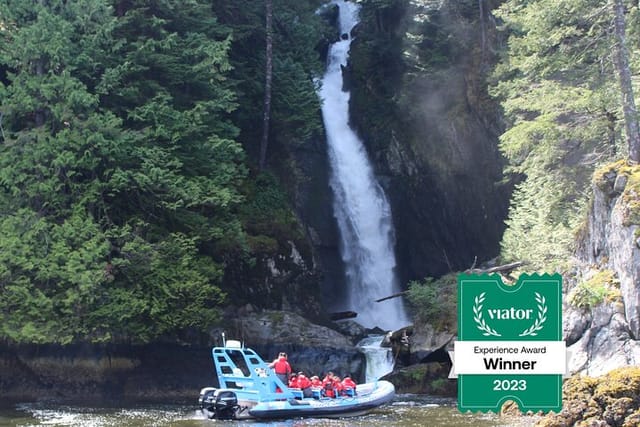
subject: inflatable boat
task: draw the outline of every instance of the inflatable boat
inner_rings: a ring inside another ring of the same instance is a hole
[[[219,382],[219,387],[205,387],[200,391],[199,400],[200,409],[208,418],[225,420],[248,419],[280,419],[304,417],[342,417],[362,415],[392,400],[395,394],[395,389],[392,383],[382,380],[358,385],[347,394],[335,397],[325,397],[320,389],[312,390],[311,397],[304,397],[302,390],[286,387],[264,360],[254,351],[241,345],[239,341],[227,340],[223,347],[213,347],[212,354],[215,369]]]

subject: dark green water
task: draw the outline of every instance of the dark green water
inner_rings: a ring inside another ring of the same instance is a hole
[[[205,419],[196,409],[196,404],[168,404],[162,405],[140,404],[128,405],[68,404],[47,402],[27,403],[0,403],[0,427],[31,426],[128,427],[157,426],[168,426],[189,427],[193,426],[226,427],[238,426],[247,427],[300,427],[305,426],[328,427],[371,427],[394,426],[405,427],[450,426],[456,427],[469,426],[532,426],[533,420],[529,418],[502,418],[492,414],[462,414],[458,412],[454,401],[414,395],[396,396],[393,402],[365,416],[341,419],[301,419],[266,422],[243,421],[239,422],[217,421]]]

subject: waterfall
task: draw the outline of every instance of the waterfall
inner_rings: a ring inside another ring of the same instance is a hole
[[[392,372],[394,367],[394,360],[391,348],[380,347],[385,335],[380,336],[372,336],[362,339],[357,345],[365,355],[366,359],[366,368],[365,375],[367,383],[376,381],[377,380],[386,374]]]
[[[370,328],[378,326],[386,330],[396,329],[409,324],[401,299],[395,298],[379,303],[374,301],[399,291],[399,284],[395,273],[394,232],[390,207],[383,190],[376,180],[363,143],[349,125],[349,92],[343,90],[342,66],[346,66],[351,42],[351,30],[357,24],[359,7],[356,3],[343,0],[333,0],[329,3],[339,6],[339,15],[341,40],[331,45],[329,51],[327,69],[321,81],[319,95],[322,100],[322,112],[327,138],[328,154],[331,167],[330,184],[334,194],[334,210],[341,236],[341,255],[345,265],[347,296],[346,301],[336,301],[336,307],[358,312],[357,321],[364,326]]]

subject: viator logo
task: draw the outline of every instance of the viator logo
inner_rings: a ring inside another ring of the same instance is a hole
[[[516,284],[504,284],[499,275],[486,275],[460,274],[458,278],[458,338],[454,343],[454,350],[450,354],[453,364],[450,377],[458,379],[458,406],[461,411],[499,411],[506,399],[516,402],[522,411],[560,411],[562,407],[562,377],[566,372],[567,355],[566,346],[562,338],[562,277],[558,274],[521,274]]]

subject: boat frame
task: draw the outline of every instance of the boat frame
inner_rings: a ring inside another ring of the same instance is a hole
[[[282,419],[296,417],[342,417],[363,415],[375,408],[392,400],[395,394],[395,388],[390,382],[381,380],[358,385],[352,395],[333,397],[323,397],[319,389],[315,389],[312,397],[303,397],[302,390],[289,388],[283,383],[269,366],[254,350],[244,347],[239,341],[227,340],[222,347],[213,347],[212,356],[220,388],[206,387],[201,390],[199,400],[200,408],[208,418],[223,419]]]

